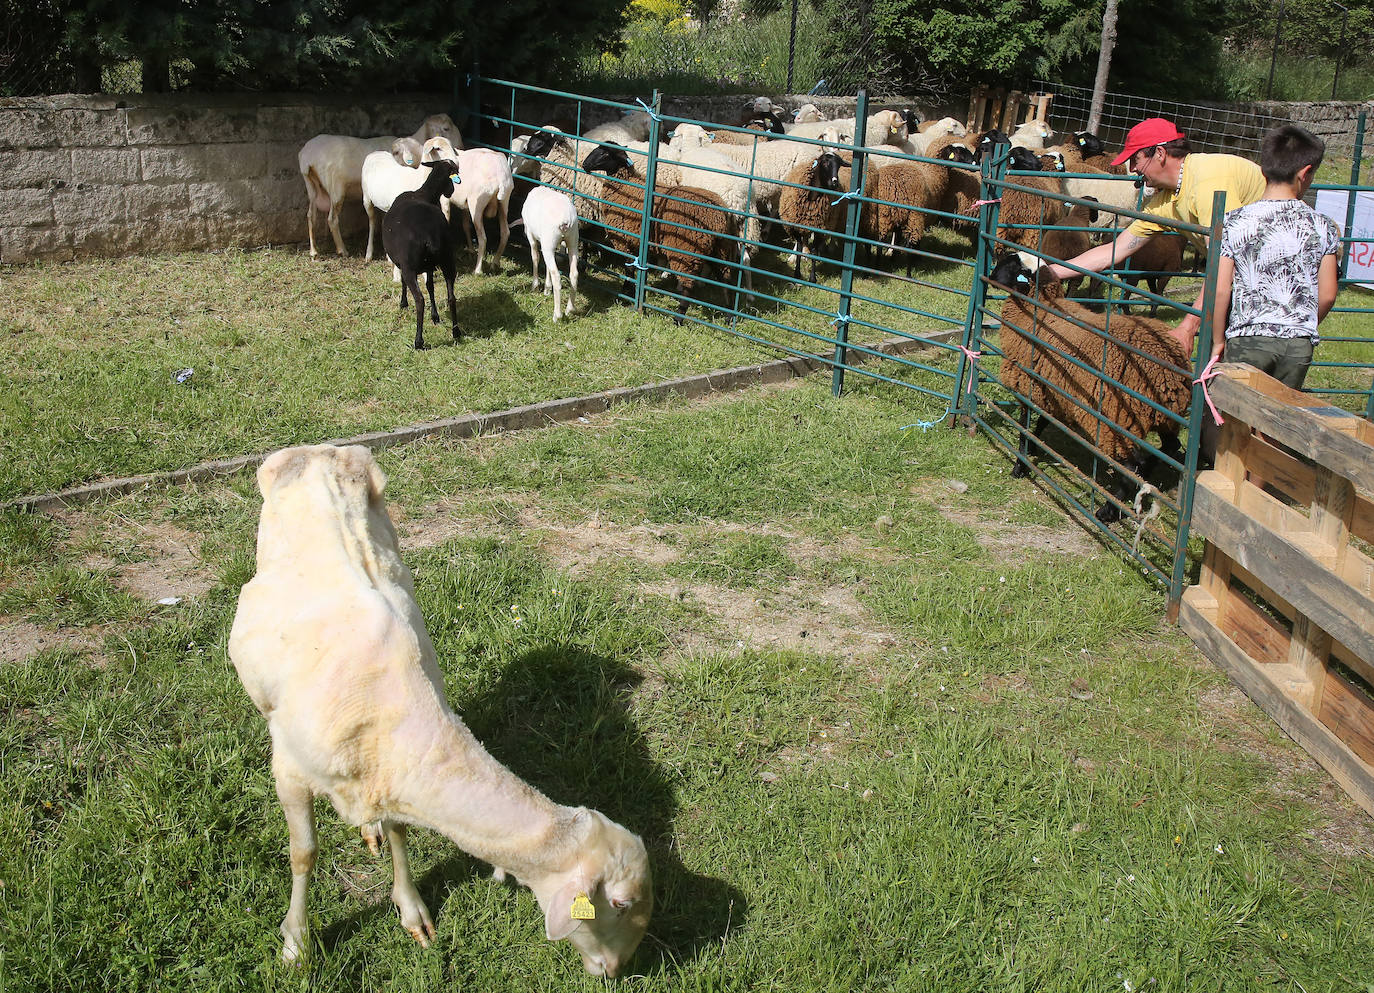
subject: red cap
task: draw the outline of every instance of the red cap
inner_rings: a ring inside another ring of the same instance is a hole
[[[1120,165],[1126,162],[1138,151],[1185,137],[1172,122],[1163,118],[1155,117],[1144,120],[1129,130],[1122,153],[1112,160],[1112,165]]]

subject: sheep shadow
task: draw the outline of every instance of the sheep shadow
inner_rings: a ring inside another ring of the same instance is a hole
[[[492,684],[481,687],[466,700],[456,700],[465,723],[499,761],[558,803],[592,806],[644,838],[654,872],[655,910],[646,939],[628,969],[639,975],[672,972],[718,943],[723,933],[745,921],[744,895],[728,882],[689,871],[675,855],[672,832],[678,808],[669,774],[652,760],[647,740],[628,713],[628,696],[641,677],[625,663],[569,646],[551,645],[527,653],[510,664]],[[480,884],[488,872],[481,861],[455,849],[416,880],[418,890],[433,914],[440,914],[453,889]],[[393,916],[391,902],[384,897],[318,932],[321,946],[332,956],[380,915]]]
[[[670,775],[652,759],[647,738],[628,713],[628,698],[642,677],[624,662],[570,646],[550,645],[526,653],[505,669],[496,683],[478,692],[464,707],[463,719],[497,759],[558,803],[592,806],[644,838],[654,871],[655,909],[647,937],[630,969],[639,974],[671,971],[719,942],[721,934],[745,920],[744,895],[730,883],[687,870],[676,855],[672,832],[678,806]]]
[[[515,333],[528,330],[534,326],[534,319],[522,309],[508,286],[489,285],[481,288],[475,294],[462,292],[463,287],[457,287],[459,324],[463,338],[487,338],[497,331]],[[514,268],[509,259],[504,259],[499,276],[510,276]],[[490,284],[491,277],[471,277]],[[529,278],[525,273],[514,272],[522,280]]]

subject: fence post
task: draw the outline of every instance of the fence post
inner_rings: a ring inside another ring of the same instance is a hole
[[[1203,416],[1210,416],[1202,376],[1209,361],[1212,348],[1212,325],[1216,302],[1216,280],[1226,199],[1225,191],[1216,191],[1214,195],[1208,243],[1201,322],[1195,345],[1194,376],[1188,423],[1188,441],[1182,476],[1179,483],[1179,501],[1178,524],[1169,589],[1167,615],[1171,622],[1177,622],[1184,585],[1188,540],[1195,487]]]
[[[976,249],[969,303],[954,387],[956,392],[951,399],[951,412],[972,417],[976,414],[978,379],[977,367],[969,360],[968,351],[981,351],[982,325],[981,313],[986,301],[986,283],[984,277],[991,268],[988,264],[989,251],[995,236],[999,208],[996,203],[985,203],[980,210]],[[980,192],[991,189],[989,179],[1004,180],[1009,162],[1009,154],[999,155],[984,155],[980,170]],[[967,367],[970,385],[964,389],[964,379]],[[1000,199],[984,192],[984,197],[989,200]],[[978,329],[975,337],[975,320]]]
[[[862,206],[862,201],[852,197],[862,196],[865,159],[864,149],[868,101],[866,89],[860,88],[857,95],[851,166],[850,200],[847,209],[840,294],[836,323],[836,343],[833,356],[832,395],[839,397],[843,386],[844,368],[847,359],[847,341],[857,234]]]
[[[647,284],[649,246],[651,231],[652,213],[660,130],[661,92],[656,88],[653,92],[650,119],[648,156],[645,175],[645,186],[638,253],[635,262],[635,278],[634,305],[637,312],[642,314]]]
[[[481,142],[480,79],[480,63],[474,60],[469,90],[470,105],[468,122],[469,132],[467,142],[474,145]]]
[[[1358,186],[1361,172],[1361,164],[1367,120],[1367,113],[1362,111],[1358,117],[1350,184],[1352,188]],[[1352,233],[1356,203],[1357,192],[1353,188],[1348,193],[1346,214],[1343,233]],[[1349,250],[1347,245],[1340,255],[1340,279],[1348,279]]]

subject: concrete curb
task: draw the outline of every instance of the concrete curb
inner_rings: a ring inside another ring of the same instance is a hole
[[[540,427],[576,419],[633,400],[659,400],[672,396],[691,399],[715,392],[735,391],[756,385],[770,385],[831,368],[830,364],[813,358],[791,357],[760,364],[728,369],[652,384],[616,389],[580,397],[547,401],[497,412],[449,418],[324,442],[337,445],[364,445],[375,450],[405,444],[433,436],[467,437]],[[107,480],[57,491],[20,497],[0,505],[4,510],[47,511],[67,506],[80,505],[146,488],[173,486],[232,474],[259,465],[270,452],[209,461],[183,469]],[[875,348],[886,355],[899,355],[962,336],[962,328],[953,328],[914,338],[887,339]],[[848,364],[861,365],[871,356],[853,348]]]

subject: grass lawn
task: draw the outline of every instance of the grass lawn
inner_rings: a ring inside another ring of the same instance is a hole
[[[496,756],[560,802],[592,804],[646,837],[655,866],[658,910],[626,984],[664,990],[1374,990],[1374,822],[1166,622],[1162,593],[1092,540],[984,441],[961,432],[900,430],[944,410],[940,399],[856,374],[836,400],[824,375],[778,387],[655,406],[633,404],[545,430],[460,441],[436,439],[381,453],[392,511],[454,706]],[[301,970],[280,966],[277,929],[289,896],[286,831],[270,777],[266,728],[240,686],[224,650],[239,588],[252,574],[259,497],[250,472],[45,515],[0,512],[0,992],[178,989],[596,989],[570,947],[546,943],[535,901],[428,831],[411,834],[416,876],[440,930],[434,949],[415,947],[389,908],[390,868],[321,802],[320,857],[312,898],[313,956]],[[610,306],[614,278],[595,276],[573,322],[555,324],[513,254],[501,276],[459,282],[464,343],[427,328],[431,349],[415,353],[384,268],[278,250],[35,266],[8,271],[0,496],[698,372],[776,357],[747,339]],[[858,318],[915,333],[964,314],[969,271],[954,261],[926,271],[947,288],[858,278]],[[807,306],[800,335],[766,326],[783,308],[762,300],[738,331],[827,354],[834,292],[807,286],[776,293]],[[883,374],[938,393],[941,374],[887,362]],[[855,322],[854,340],[886,337]]]
[[[906,392],[873,382],[836,401],[818,376],[791,386],[655,407],[629,407],[549,430],[463,442],[431,441],[382,453],[392,508],[454,706],[499,758],[561,802],[593,804],[645,836],[655,865],[658,910],[627,984],[650,989],[1005,990],[1363,989],[1374,954],[1374,825],[1161,617],[1162,596],[1090,540],[981,442],[954,431],[898,431],[911,409]],[[240,687],[224,650],[238,587],[251,576],[258,497],[250,473],[214,483],[146,494],[49,516],[4,516],[6,645],[37,653],[0,664],[1,946],[3,989],[594,989],[570,947],[547,944],[532,896],[486,880],[487,870],[429,832],[412,833],[417,878],[440,928],[435,948],[419,950],[389,910],[389,869],[321,804],[321,856],[313,892],[314,956],[300,971],[279,966],[277,929],[289,892],[285,829],[271,783],[265,727]]]

